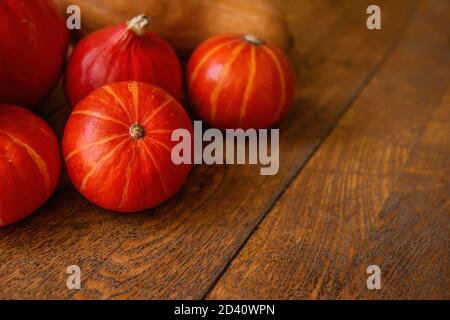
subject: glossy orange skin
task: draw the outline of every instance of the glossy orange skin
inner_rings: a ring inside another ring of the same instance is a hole
[[[121,212],[134,212],[155,207],[176,193],[184,183],[191,168],[190,164],[175,165],[171,158],[171,151],[176,142],[171,142],[171,135],[174,129],[185,128],[192,134],[193,130],[191,121],[182,106],[162,89],[149,84],[137,82],[122,82],[99,88],[95,90],[76,105],[65,127],[62,145],[67,170],[74,185],[88,200],[105,209]],[[145,134],[143,138],[137,139],[130,135],[130,126],[138,124],[144,128]]]
[[[55,6],[51,0],[1,0],[0,6],[0,102],[15,104],[30,108],[38,102],[47,94],[58,79],[66,57],[69,40],[68,31],[62,16],[58,12]]]
[[[166,41],[154,33],[148,32],[141,36],[130,30],[125,22],[116,25],[104,28],[88,35],[77,44],[69,61],[65,78],[65,85],[66,93],[73,106],[77,103],[94,89],[111,83],[125,81],[138,81],[150,83],[160,87],[165,90],[180,102],[182,98],[182,71],[180,63],[174,51]]]
[[[277,48],[268,44],[254,44],[244,40],[243,35],[224,35],[211,38],[199,46],[192,55],[188,63],[187,72],[187,78],[190,102],[196,114],[210,125],[223,130],[229,128],[233,129],[240,128],[268,128],[274,125],[286,112],[294,97],[295,81],[293,67],[284,53]]]
[[[52,195],[59,181],[61,166],[59,143],[51,128],[41,119],[26,109],[10,105],[0,104],[0,226],[11,224],[31,214],[39,207]]]

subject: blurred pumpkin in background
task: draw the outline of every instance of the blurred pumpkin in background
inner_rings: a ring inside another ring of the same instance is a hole
[[[1,0],[0,8],[0,103],[9,103],[31,108],[47,94],[58,79],[66,56],[69,41],[68,32],[64,20],[51,0]]]
[[[251,33],[285,50],[289,49],[292,41],[284,15],[274,0],[141,0],[137,1],[121,0],[54,0],[64,15],[69,5],[77,5],[81,8],[83,33],[87,33],[109,25],[128,20],[137,15],[142,13],[153,18],[152,30],[170,42],[175,49],[184,53],[194,50],[200,43],[213,36],[228,33]]]

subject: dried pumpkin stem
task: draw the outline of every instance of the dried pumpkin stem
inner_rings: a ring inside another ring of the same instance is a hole
[[[244,40],[254,45],[262,45],[266,42],[265,41],[259,38],[254,35],[250,34],[245,34],[243,37]]]
[[[137,124],[133,124],[130,128],[129,132],[132,137],[138,140],[143,138],[145,135],[145,131],[142,125]]]
[[[146,32],[146,29],[151,22],[150,18],[143,14],[142,14],[133,18],[127,22],[128,28],[133,31],[133,32],[139,36],[143,36]]]

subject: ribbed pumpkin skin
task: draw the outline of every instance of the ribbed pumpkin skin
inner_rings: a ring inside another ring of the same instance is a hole
[[[175,165],[171,158],[171,151],[176,142],[171,142],[171,135],[174,129],[185,128],[192,134],[193,130],[191,121],[182,106],[162,89],[145,83],[133,82],[122,82],[99,88],[95,90],[77,104],[72,113],[65,128],[63,140],[63,153],[69,175],[74,185],[88,200],[105,209],[122,212],[136,212],[156,206],[175,194],[184,183],[191,168],[190,164]],[[137,123],[144,128],[145,134],[141,139],[137,139],[130,134],[130,127]]]
[[[229,128],[235,129],[240,128],[268,128],[275,124],[286,112],[293,99],[295,83],[293,68],[285,54],[277,48],[268,44],[254,44],[247,41],[240,35],[224,35],[209,39],[198,47],[189,60],[187,70],[187,81],[191,105],[198,116],[212,126],[223,130]]]
[[[58,141],[54,133],[46,123],[26,109],[10,105],[0,104],[0,226],[11,224],[31,214],[47,200],[53,193],[58,183],[61,169],[61,163],[59,145]]]
[[[1,0],[0,6],[0,102],[15,104],[30,108],[38,102],[47,94],[58,79],[66,56],[69,41],[68,32],[64,21],[51,0]]]
[[[101,29],[85,37],[77,44],[69,61],[65,79],[65,89],[70,102],[74,105],[96,88],[116,82],[127,81],[138,81],[150,83],[160,87],[165,90],[180,102],[182,98],[182,72],[180,63],[175,53],[168,43],[156,34],[148,31],[141,37],[128,28],[126,22]]]

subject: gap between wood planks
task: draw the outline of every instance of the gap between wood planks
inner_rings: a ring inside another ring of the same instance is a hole
[[[410,10],[410,12],[400,31],[393,42],[390,48],[386,52],[378,64],[377,63],[358,87],[337,117],[336,120],[324,135],[319,144],[317,144],[307,157],[300,167],[296,170],[295,174],[291,176],[282,191],[278,195],[272,204],[257,223],[245,240],[232,257],[226,264],[223,269],[202,296],[203,301],[211,293],[218,282],[227,271],[229,267],[245,246],[263,221],[271,211],[302,170],[309,162],[316,152],[322,145],[336,127],[340,121],[358,98],[372,79],[378,72],[397,48],[408,26],[416,13],[418,5],[418,0],[416,0]]]

